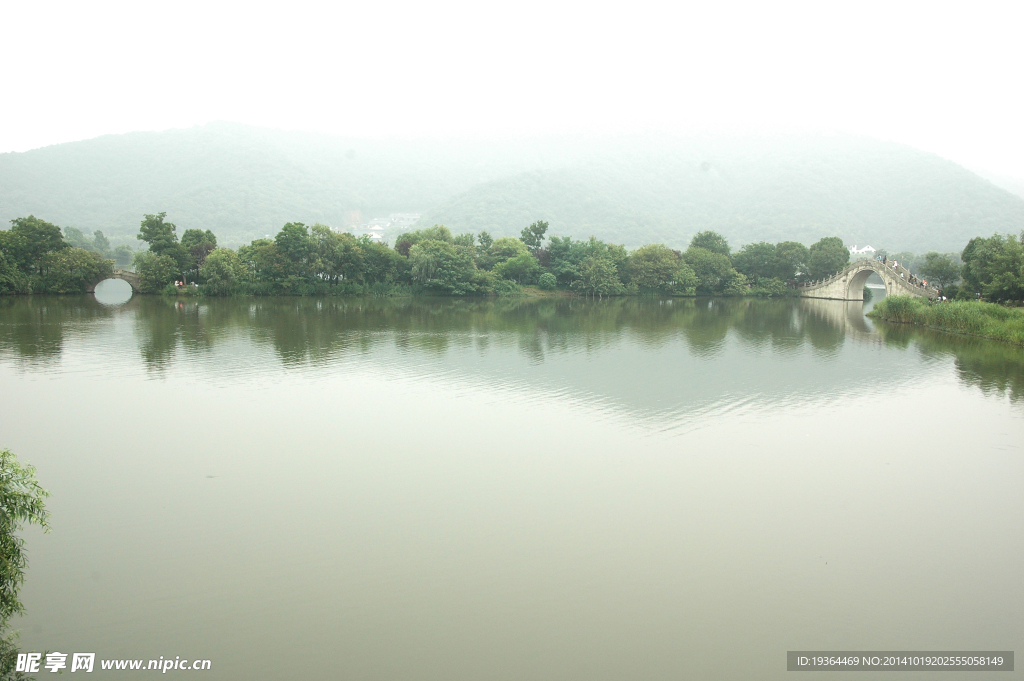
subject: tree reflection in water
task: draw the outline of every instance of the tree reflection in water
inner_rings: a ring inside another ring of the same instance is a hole
[[[28,296],[0,298],[0,357],[12,358],[25,367],[41,366],[58,360],[71,339],[112,333],[112,322],[130,317],[140,357],[147,371],[161,373],[181,358],[204,356],[228,345],[240,352],[270,348],[285,367],[325,366],[345,357],[365,357],[384,348],[414,361],[444,358],[454,351],[470,351],[477,357],[511,350],[534,365],[577,355],[591,359],[617,351],[615,365],[594,364],[592,368],[614,373],[621,383],[645,376],[649,389],[659,389],[650,382],[671,381],[645,372],[654,352],[666,367],[735,358],[732,346],[755,358],[767,352],[775,361],[807,352],[823,361],[837,358],[851,346],[913,350],[928,358],[953,358],[959,380],[988,394],[1005,394],[1017,402],[1024,396],[1024,349],[907,326],[870,323],[863,315],[863,304],[815,300],[652,298],[571,299],[285,298],[180,299],[137,296],[118,308],[101,305],[90,296]],[[846,363],[853,376],[881,355]],[[807,376],[820,384],[815,390],[828,390],[836,375]]]

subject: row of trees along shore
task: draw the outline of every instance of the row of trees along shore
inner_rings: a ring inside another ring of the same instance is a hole
[[[493,238],[486,232],[453,235],[443,224],[400,235],[394,247],[317,224],[287,223],[273,239],[258,239],[236,250],[220,247],[212,230],[187,229],[178,238],[176,226],[161,213],[144,216],[137,238],[149,247],[133,256],[143,292],[177,291],[176,280],[197,283],[204,295],[300,295],[429,293],[443,295],[515,295],[525,286],[570,291],[587,297],[652,293],[676,295],[795,295],[795,284],[829,277],[849,262],[850,253],[839,237],[825,237],[809,247],[797,242],[751,243],[734,252],[724,237],[712,231],[698,232],[684,252],[657,243],[632,250],[596,239],[583,240],[547,235],[548,222],[538,221],[523,229],[520,237]],[[95,246],[103,234],[97,233],[92,251],[72,244],[83,235],[31,217],[12,220],[12,229],[0,232],[0,293],[76,292],[110,274],[111,263]],[[929,253],[910,267],[956,294],[1000,300],[1022,299],[1021,242],[1014,235],[972,239],[962,255]]]

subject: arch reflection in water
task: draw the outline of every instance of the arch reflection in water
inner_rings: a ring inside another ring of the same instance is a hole
[[[130,284],[126,281],[122,279],[106,279],[97,284],[95,288],[94,293],[96,300],[102,304],[107,305],[121,305],[129,301],[133,295],[133,290]]]

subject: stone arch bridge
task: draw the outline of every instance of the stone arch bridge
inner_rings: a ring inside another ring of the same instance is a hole
[[[131,286],[133,294],[140,293],[140,288],[141,282],[139,274],[118,268],[114,268],[110,275],[94,282],[93,282],[86,287],[86,292],[94,292],[97,285],[103,281],[109,279],[120,279],[127,282]]]
[[[850,300],[863,301],[863,290],[868,277],[873,273],[878,274],[885,285],[887,296],[905,295],[926,298],[933,300],[937,298],[939,292],[933,287],[910,283],[911,273],[901,266],[894,269],[891,262],[885,264],[875,259],[866,259],[852,262],[834,275],[826,279],[801,285],[799,290],[802,297],[840,300]]]

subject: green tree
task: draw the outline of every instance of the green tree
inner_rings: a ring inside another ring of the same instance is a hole
[[[176,280],[180,275],[180,270],[177,263],[168,255],[158,255],[150,251],[143,251],[135,255],[134,262],[136,272],[140,275],[140,290],[144,293],[158,293],[168,284]]]
[[[492,270],[494,266],[505,261],[523,254],[529,254],[529,250],[520,240],[513,237],[503,237],[496,240],[489,240],[489,245],[485,251],[482,247],[477,247],[475,262],[478,268],[485,270]]]
[[[500,263],[515,257],[529,253],[528,247],[520,240],[512,237],[503,237],[494,241],[489,251],[493,259],[494,264]]]
[[[64,227],[64,237],[67,243],[73,247],[95,252],[100,254],[105,257],[110,257],[110,243],[101,230],[96,230],[92,239],[88,238],[79,229],[72,227]]]
[[[531,284],[536,282],[542,270],[536,258],[531,253],[525,252],[494,265],[493,272],[499,277],[522,284]]]
[[[838,237],[824,237],[814,244],[808,249],[808,273],[812,279],[818,280],[830,277],[847,265],[849,261],[849,251],[843,243],[842,239]]]
[[[211,230],[188,229],[183,234],[181,238],[181,245],[188,251],[192,258],[192,263],[195,269],[201,268],[206,258],[213,250],[217,248],[217,241],[216,237]]]
[[[708,230],[700,232],[693,237],[690,244],[690,248],[700,248],[726,256],[730,256],[730,247],[725,237],[713,231]]]
[[[0,295],[4,295],[28,293],[30,291],[29,278],[22,272],[9,260],[2,247],[0,247]],[[5,232],[0,232],[0,238],[1,240]]]
[[[279,254],[277,245],[273,240],[265,239],[253,240],[249,245],[240,247],[238,251],[238,255],[240,260],[246,268],[248,277],[252,282],[267,284],[268,291],[273,288],[275,284],[286,276],[287,264],[284,258]]]
[[[477,236],[477,243],[475,251],[475,261],[478,268],[486,270],[490,270],[496,262],[490,251],[495,241],[487,231],[481,231]]]
[[[550,269],[560,284],[568,286],[579,277],[579,266],[588,255],[586,242],[575,241],[570,237],[564,237],[552,236],[548,248]]]
[[[776,246],[767,242],[760,242],[745,245],[733,256],[732,261],[736,270],[752,280],[776,277],[780,268],[777,256]]]
[[[697,278],[692,269],[683,261],[680,253],[660,244],[655,244],[638,248],[629,255],[628,266],[629,280],[642,291],[650,291],[685,294],[692,294],[697,284]]]
[[[776,243],[776,264],[778,268],[773,276],[783,281],[787,281],[807,272],[807,264],[809,256],[808,248],[802,243],[791,241]]]
[[[304,269],[308,261],[312,249],[312,245],[306,225],[300,222],[290,223],[285,224],[275,238],[275,243],[280,254],[297,268]]]
[[[233,292],[240,282],[244,281],[246,269],[234,250],[222,248],[217,248],[208,254],[199,270],[199,274],[203,282],[203,292],[209,295],[219,296],[228,295]]]
[[[476,247],[476,237],[471,233],[463,233],[453,237],[453,243],[458,246],[468,247],[474,252]]]
[[[756,282],[755,286],[746,292],[761,297],[772,297],[795,293],[794,289],[788,286],[787,283],[777,278],[762,278]]]
[[[735,269],[758,288],[761,295],[774,295],[781,290],[785,290],[787,281],[796,278],[798,272],[802,272],[806,266],[808,250],[804,245],[796,242],[782,242],[775,245],[765,242],[744,245],[732,258]]]
[[[25,613],[25,608],[19,598],[20,587],[24,582],[27,563],[24,539],[18,536],[27,524],[40,526],[44,532],[49,532],[49,514],[45,507],[45,500],[50,494],[37,482],[35,469],[30,465],[22,466],[15,455],[6,448],[0,451],[0,631],[6,633],[0,645],[0,678],[20,678],[15,671],[17,652],[13,634],[7,633],[12,617]]]
[[[453,243],[454,239],[449,229],[443,225],[434,225],[434,226],[402,234],[398,239],[395,246],[395,250],[404,256],[408,256],[411,248],[415,245],[427,241],[439,241],[447,243]]]
[[[96,251],[105,257],[109,257],[111,252],[110,243],[101,230],[95,230],[93,242]]]
[[[452,295],[464,295],[478,291],[475,265],[470,252],[466,247],[460,247],[448,242],[437,240],[426,240],[414,245],[409,251],[409,260],[411,264],[411,273],[413,281],[430,291]]]
[[[140,231],[136,238],[145,242],[149,245],[149,250],[155,254],[159,255],[173,249],[178,243],[175,224],[169,222],[165,222],[166,212],[156,214],[146,214],[140,225]]]
[[[723,291],[726,295],[737,296],[746,295],[749,291],[747,277],[734,269],[726,280],[723,287]],[[776,282],[775,278],[766,278],[762,280],[768,282]]]
[[[543,272],[538,279],[538,287],[547,291],[554,290],[557,285],[557,279],[551,272]]]
[[[547,221],[536,221],[528,227],[523,229],[521,235],[521,241],[531,252],[535,253],[543,247],[544,238],[549,226]]]
[[[68,248],[59,227],[31,215],[26,218],[18,218],[11,220],[12,228],[4,246],[15,265],[24,272],[29,273],[34,272],[40,276],[43,272],[43,257],[48,254]]]
[[[735,273],[728,256],[719,252],[714,252],[703,248],[691,246],[683,256],[685,261],[693,271],[697,279],[696,288],[697,292],[706,294],[722,292]]]
[[[140,231],[136,238],[147,243],[149,247],[149,251],[156,256],[170,258],[177,272],[169,281],[173,281],[177,277],[192,269],[192,259],[190,253],[178,241],[176,233],[176,227],[173,223],[165,222],[166,212],[155,214],[146,214],[140,225]]]
[[[135,253],[129,245],[121,244],[114,249],[114,254],[115,265],[120,268],[128,267],[131,263]]]
[[[964,264],[962,269],[963,289],[968,293],[979,294],[993,301],[1020,300],[1024,299],[1024,237],[1019,242],[1015,235],[997,235],[988,238],[978,237],[971,240],[960,255]]]
[[[406,257],[382,244],[372,241],[367,237],[362,237],[358,240],[362,253],[363,280],[369,283],[409,283],[410,262]]]
[[[314,279],[314,265],[313,258],[314,244],[309,234],[307,226],[300,222],[287,223],[275,237],[276,253],[281,260],[274,286],[282,293],[289,294],[301,293],[308,290]]]
[[[74,227],[64,227],[63,232],[64,240],[69,246],[86,250],[95,250],[95,245],[93,240],[86,237],[82,231]]]
[[[624,245],[616,244],[608,244],[592,236],[587,243],[587,246],[590,254],[595,257],[606,257],[614,263],[620,276],[628,270],[629,254]]]
[[[44,274],[40,279],[38,286],[39,292],[58,293],[80,293],[85,291],[87,286],[109,277],[112,272],[112,263],[97,252],[76,248],[69,248],[47,254],[43,259]]]
[[[593,296],[613,295],[622,292],[623,287],[618,275],[615,263],[609,257],[601,257],[589,256],[580,263],[578,279],[573,282],[573,288],[583,294]]]
[[[921,276],[942,288],[950,284],[955,284],[960,277],[960,267],[950,255],[932,251],[925,254],[923,263],[919,268]]]
[[[349,281],[356,282],[362,281],[364,277],[363,250],[358,240],[349,233],[336,233],[324,225],[317,223],[310,230],[310,236],[313,246],[311,255],[313,274],[317,279],[332,284]]]

